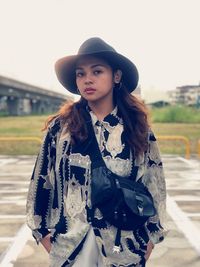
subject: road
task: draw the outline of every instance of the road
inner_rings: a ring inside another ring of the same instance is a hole
[[[167,224],[169,232],[164,242],[156,246],[146,267],[200,267],[200,170],[200,160],[195,159],[189,160],[179,157],[163,156],[163,160],[165,169],[168,196],[167,199],[167,214],[168,212]],[[31,235],[30,231],[25,224],[25,204],[29,181],[35,159],[34,157],[26,156],[10,157],[0,156],[0,237],[0,267],[43,267],[48,266],[48,255],[41,246],[36,245]]]

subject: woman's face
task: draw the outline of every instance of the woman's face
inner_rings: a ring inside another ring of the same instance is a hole
[[[83,97],[89,102],[93,102],[105,100],[111,100],[112,102],[113,94],[113,88],[114,84],[116,81],[116,74],[113,74],[112,68],[109,66],[107,62],[102,59],[96,58],[98,57],[88,56],[84,56],[84,57],[78,60],[76,68],[76,81],[78,89],[82,97]]]

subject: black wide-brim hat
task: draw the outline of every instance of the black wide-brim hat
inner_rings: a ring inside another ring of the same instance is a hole
[[[85,55],[91,55],[99,57],[106,61],[110,64],[112,68],[119,69],[122,71],[122,79],[123,83],[126,87],[130,93],[137,88],[138,81],[139,77],[137,68],[134,63],[124,56],[116,52],[116,50],[100,38],[95,37],[87,40],[81,45],[78,51],[78,55],[67,56],[60,59],[55,63],[55,71],[58,79],[63,86],[72,93],[79,94],[76,83],[76,76],[75,72],[77,60],[81,57]]]

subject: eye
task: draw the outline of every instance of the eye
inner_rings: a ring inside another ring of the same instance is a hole
[[[77,78],[80,77],[78,78],[83,77],[84,73],[79,71],[80,72],[76,72],[76,76]]]
[[[100,75],[98,74],[102,73],[102,70],[94,70],[94,74],[96,75]]]

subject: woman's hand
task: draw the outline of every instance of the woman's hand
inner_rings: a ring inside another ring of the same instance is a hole
[[[44,247],[48,253],[50,253],[51,247],[52,246],[50,240],[51,234],[46,235],[42,240],[41,238],[41,243]]]
[[[146,262],[149,258],[151,254],[154,247],[154,245],[149,239],[149,242],[147,244],[147,250],[145,256],[145,257]]]

